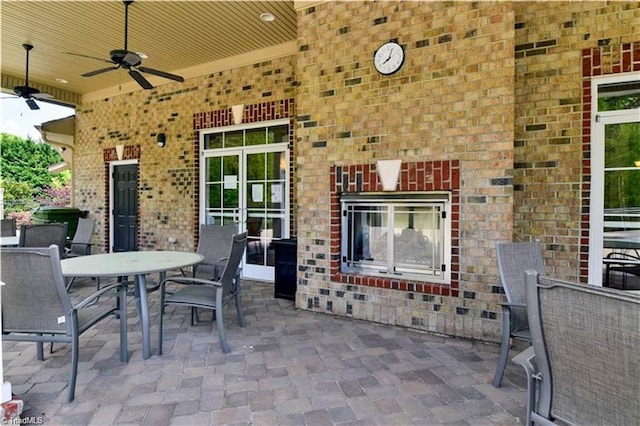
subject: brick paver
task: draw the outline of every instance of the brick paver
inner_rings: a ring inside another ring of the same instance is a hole
[[[232,354],[222,355],[215,326],[207,313],[197,325],[191,327],[189,309],[168,307],[163,355],[157,356],[157,294],[151,294],[152,336],[153,357],[142,360],[139,323],[133,303],[129,303],[129,363],[119,362],[118,323],[115,319],[102,323],[95,332],[82,337],[76,401],[66,404],[70,351],[69,346],[55,345],[53,355],[46,350],[44,363],[35,358],[35,343],[4,342],[5,377],[25,403],[24,416],[43,417],[45,424],[85,425],[132,424],[174,425],[235,424],[276,425],[431,425],[442,424],[507,425],[523,423],[526,396],[524,375],[519,366],[509,363],[501,389],[491,387],[498,351],[497,345],[432,335],[401,328],[297,310],[289,300],[273,299],[273,286],[267,283],[245,282],[243,298],[247,327],[240,328],[233,308],[225,312],[226,327]],[[96,288],[90,280],[78,280],[72,289],[72,296],[80,297]]]

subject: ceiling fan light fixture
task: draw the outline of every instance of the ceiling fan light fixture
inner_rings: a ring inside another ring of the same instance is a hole
[[[259,16],[262,21],[267,22],[271,22],[275,20],[275,15],[269,12],[264,12],[259,15]]]

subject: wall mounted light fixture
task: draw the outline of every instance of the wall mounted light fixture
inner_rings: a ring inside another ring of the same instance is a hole
[[[165,133],[161,133],[157,134],[157,145],[162,148],[165,147],[166,143],[166,137]]]

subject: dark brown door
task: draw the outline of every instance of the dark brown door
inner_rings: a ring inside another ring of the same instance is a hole
[[[114,190],[113,197],[113,243],[112,250],[115,252],[134,251],[138,251],[137,240],[137,236],[138,232],[137,225],[138,200],[137,195],[137,184],[138,166],[134,164],[132,165],[123,165],[114,167],[113,185]]]

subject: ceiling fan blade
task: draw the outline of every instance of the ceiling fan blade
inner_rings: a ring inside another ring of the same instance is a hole
[[[145,89],[152,89],[155,87],[149,83],[138,71],[134,70],[129,70],[130,75],[139,85]]]
[[[120,68],[119,64],[118,66],[104,68],[88,72],[81,75],[81,76],[86,77],[90,77],[107,72]]]
[[[149,68],[145,67],[137,67],[138,70],[147,73],[161,77],[173,80],[180,82],[184,82],[184,77],[162,71]]]
[[[39,92],[37,93],[32,94],[32,97],[39,100],[44,100],[53,98],[53,95],[46,93]]]
[[[51,104],[57,105],[73,109],[77,108],[76,107],[76,105],[62,101],[51,98],[45,98],[41,99],[38,99],[38,101],[45,102]]]
[[[40,109],[36,102],[32,99],[26,99],[26,102],[30,109],[33,110],[38,110]]]
[[[109,63],[112,63],[112,61],[101,58],[91,56],[83,54],[76,53],[70,52],[63,52],[63,54],[67,54],[69,55],[81,57],[86,58],[93,59]]]

